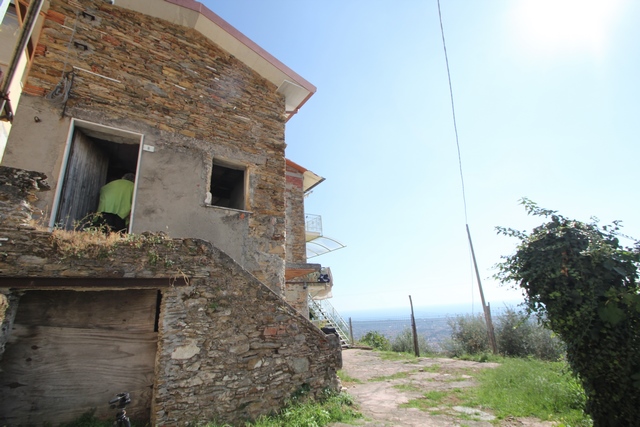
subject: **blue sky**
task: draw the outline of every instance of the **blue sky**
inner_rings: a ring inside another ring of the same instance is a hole
[[[495,234],[496,225],[530,231],[541,220],[528,217],[518,202],[523,196],[572,218],[587,220],[594,215],[602,221],[622,220],[627,234],[640,237],[637,166],[640,152],[640,2],[629,0],[485,0],[440,0],[453,88],[466,193],[467,221],[464,209],[448,85],[436,0],[351,0],[347,1],[253,0],[205,0],[209,8],[317,87],[318,91],[286,126],[287,157],[327,179],[306,199],[306,212],[322,215],[324,234],[342,242],[347,248],[309,260],[331,267],[335,282],[332,303],[341,313],[407,307],[410,294],[416,307],[460,304],[477,309],[481,306],[464,225],[468,220],[487,302],[497,308],[521,295],[491,279],[500,256],[512,253],[517,242]]]

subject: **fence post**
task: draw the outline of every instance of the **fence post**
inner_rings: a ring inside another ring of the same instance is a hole
[[[353,345],[355,345],[355,342],[353,336],[353,331],[352,320],[350,316],[349,318],[349,331],[351,343]]]
[[[410,304],[411,308],[411,320],[413,336],[414,348],[414,352],[416,356],[416,357],[420,357],[418,342],[417,332],[414,314],[413,306],[411,296],[409,295]]]

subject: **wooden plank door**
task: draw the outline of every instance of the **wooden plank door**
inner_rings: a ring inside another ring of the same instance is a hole
[[[154,379],[154,369],[157,346],[157,333],[155,329],[158,295],[158,290],[124,290],[120,291],[28,291],[20,299],[14,325],[0,367],[0,425],[41,425],[45,423],[57,424],[71,421],[95,407],[95,416],[105,419],[115,418],[116,411],[109,408],[108,401],[119,392],[130,392],[133,402],[127,409],[128,416],[149,421]]]
[[[56,220],[56,224],[68,230],[76,229],[82,221],[86,219],[88,215],[96,210],[98,205],[100,188],[106,183],[106,179],[109,161],[108,155],[96,144],[80,130],[76,129],[70,151],[64,178]]]

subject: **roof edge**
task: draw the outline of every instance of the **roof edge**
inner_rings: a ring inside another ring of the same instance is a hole
[[[217,25],[233,37],[278,69],[291,78],[295,83],[299,84],[305,89],[313,94],[317,91],[316,87],[272,55],[262,48],[218,15],[212,11],[206,6],[198,1],[194,0],[164,0],[165,2],[177,5],[197,12],[208,19],[213,23]]]

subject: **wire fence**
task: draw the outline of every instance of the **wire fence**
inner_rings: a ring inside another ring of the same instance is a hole
[[[403,318],[401,319],[358,321],[352,320],[353,337],[356,342],[363,337],[366,333],[375,331],[383,335],[390,340],[392,340],[403,331],[411,328],[411,318]],[[451,329],[448,323],[449,317],[444,317],[416,319],[416,329],[419,336],[424,336],[429,343],[439,343],[451,336]]]
[[[383,320],[358,320],[349,318],[353,332],[353,338],[356,342],[369,332],[377,332],[383,335],[391,341],[405,330],[411,330],[411,318],[409,316]],[[452,330],[449,322],[459,316],[471,315],[469,314],[446,314],[448,315],[432,316],[425,318],[416,318],[416,328],[418,336],[423,336],[429,344],[439,348],[443,342],[450,339]],[[497,319],[505,310],[492,310],[492,318]],[[474,316],[484,316],[480,313],[475,313]]]

